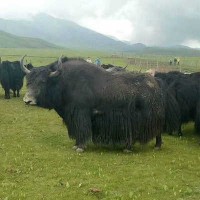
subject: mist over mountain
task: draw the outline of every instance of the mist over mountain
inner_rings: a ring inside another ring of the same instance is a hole
[[[0,19],[0,30],[20,36],[39,38],[63,47],[78,49],[84,49],[107,50],[112,50],[116,49],[121,50],[129,50],[129,45],[126,44],[120,41],[117,41],[101,34],[86,28],[82,27],[75,23],[71,21],[59,19],[45,14],[38,14],[30,20],[10,20]]]
[[[143,54],[146,53],[151,54],[172,54],[175,52],[181,55],[191,55],[195,52],[195,55],[200,55],[200,51],[196,49],[192,49],[188,47],[182,45],[178,45],[165,47],[149,47],[142,43],[132,44],[126,41],[126,42],[121,41],[112,37],[101,34],[87,28],[81,26],[73,22],[68,20],[60,19],[42,13],[35,16],[28,20],[14,20],[0,19],[0,30],[17,36],[24,37],[28,37],[42,39],[42,41],[48,41],[45,46],[53,47],[52,44],[66,48],[74,49],[87,50],[112,51],[120,51]],[[10,44],[12,44],[12,40],[10,40]],[[7,47],[11,47],[12,45],[8,45]],[[13,45],[14,46],[18,46],[14,44],[13,41]],[[6,46],[5,44],[0,46]]]

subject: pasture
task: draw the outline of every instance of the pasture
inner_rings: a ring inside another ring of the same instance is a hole
[[[9,100],[5,100],[3,90],[0,86],[0,179],[0,200],[20,199],[29,200],[37,200],[41,199],[52,200],[58,199],[77,200],[113,199],[124,200],[132,199],[145,200],[199,200],[200,196],[200,186],[199,182],[200,176],[200,137],[194,133],[193,122],[183,126],[183,137],[179,139],[176,135],[170,136],[163,133],[163,145],[161,151],[154,150],[155,140],[144,146],[136,144],[132,153],[127,154],[122,152],[122,147],[102,147],[89,144],[85,152],[81,154],[76,153],[72,148],[75,142],[68,138],[66,127],[63,125],[62,120],[53,110],[47,110],[32,106],[28,106],[23,103],[22,98],[26,91],[26,86],[24,85],[20,98],[12,98]],[[85,57],[89,56],[94,60],[97,56],[102,58],[102,62],[125,66],[127,61],[124,57],[120,58],[114,58],[106,53],[96,52],[78,52],[67,50],[50,50],[24,49],[20,50],[8,49],[1,49],[0,54],[3,60],[17,60],[22,56],[8,56],[4,57],[3,55],[32,55],[31,59],[33,66],[38,66],[52,62],[62,54],[70,57],[75,56]],[[138,69],[142,66],[128,65],[129,70]],[[187,60],[194,59],[198,58],[188,58]]]

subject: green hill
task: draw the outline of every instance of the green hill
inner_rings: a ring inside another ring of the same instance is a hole
[[[44,41],[45,40],[35,38],[23,37],[18,36],[2,31],[0,31],[0,48],[56,48],[57,46],[48,42]]]

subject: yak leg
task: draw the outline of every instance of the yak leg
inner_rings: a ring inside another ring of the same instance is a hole
[[[19,90],[17,88],[17,97],[20,97]]]
[[[197,105],[196,111],[195,124],[195,129],[197,133],[200,133],[200,99]]]
[[[168,134],[171,135],[172,135],[172,131],[169,131]]]
[[[74,138],[76,141],[74,148],[78,152],[83,152],[86,146],[86,142],[91,138],[92,129],[91,122],[91,117],[89,112],[87,109],[83,109],[79,110],[80,109],[75,109],[72,114],[68,113],[69,114],[67,118],[66,123],[68,127],[69,136],[72,138]]]
[[[126,143],[125,150],[124,148],[123,152],[128,153],[132,152],[133,143],[133,139],[132,130],[131,122],[130,118],[128,118],[123,122],[128,126],[124,126],[127,127],[126,132],[127,132]]]
[[[10,93],[9,89],[5,89],[5,99],[10,99]]]
[[[132,152],[133,140],[132,139],[132,135],[130,132],[129,138],[127,138],[125,149],[123,150],[125,153],[129,153]]]
[[[131,153],[132,151],[132,145],[129,144],[128,143],[123,151],[125,153]]]
[[[157,136],[156,137],[156,142],[155,147],[156,149],[160,149],[161,148],[162,142],[161,134]]]
[[[131,153],[132,151],[132,147],[127,147],[122,151],[125,153]]]
[[[13,97],[16,97],[16,90],[13,90]]]
[[[182,135],[181,123],[178,130],[178,135],[180,138],[183,134]]]

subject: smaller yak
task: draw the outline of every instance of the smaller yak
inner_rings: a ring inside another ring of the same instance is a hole
[[[106,70],[106,71],[115,73],[119,72],[123,72],[126,71],[127,65],[126,67],[116,66],[109,64],[103,64],[100,66]]]
[[[19,92],[23,85],[23,81],[25,74],[22,70],[20,66],[20,62],[18,61],[11,62],[9,61],[3,61],[0,66],[0,81],[3,88],[5,92],[5,99],[10,99],[10,90],[14,91],[13,92],[13,96],[15,97],[19,97],[20,96]],[[34,67],[30,64],[26,65],[27,69],[31,69]]]
[[[200,132],[200,89],[199,82],[200,78],[198,73],[188,74],[182,74],[184,73],[173,71],[175,72],[161,73],[157,73],[156,72],[155,77],[162,79],[167,85],[167,89],[170,90],[176,100],[178,104],[180,116],[180,122],[177,130],[179,136],[183,136],[182,135],[181,125],[190,121],[194,121],[195,123],[195,127],[197,132]]]
[[[83,151],[88,141],[91,140],[96,144],[111,145],[119,144],[130,150],[135,142],[146,143],[156,137],[156,147],[161,148],[161,135],[165,118],[165,110],[163,93],[157,81],[152,76],[145,74],[124,73],[114,74],[106,72],[104,69],[96,67],[95,65],[87,62],[82,59],[67,58],[59,59],[58,63],[53,63],[48,65],[35,68],[30,71],[23,66],[23,57],[21,61],[21,66],[27,74],[26,76],[27,82],[27,92],[24,97],[24,103],[35,105],[49,109],[53,109],[58,113],[65,123],[68,129],[69,138],[76,140],[74,147],[78,153]]]

